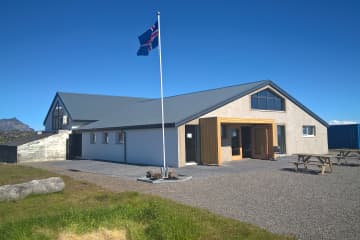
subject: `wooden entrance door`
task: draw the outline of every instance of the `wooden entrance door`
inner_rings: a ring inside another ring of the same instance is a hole
[[[272,143],[271,138],[271,127],[265,126],[254,126],[252,130],[252,156],[253,158],[262,159],[269,159],[271,156]]]

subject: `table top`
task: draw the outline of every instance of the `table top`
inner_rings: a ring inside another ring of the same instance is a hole
[[[307,156],[320,157],[332,157],[335,155],[329,154],[319,154],[303,153],[298,153],[293,155],[303,156]]]
[[[348,152],[360,152],[360,149],[347,149],[343,148],[345,149],[331,149],[332,151],[336,151],[341,152],[339,151]]]

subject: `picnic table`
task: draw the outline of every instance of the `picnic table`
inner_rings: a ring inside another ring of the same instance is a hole
[[[333,171],[331,157],[333,157],[332,155],[328,154],[314,154],[302,153],[298,153],[300,154],[295,154],[297,157],[297,161],[293,162],[292,162],[295,166],[297,172],[300,165],[303,165],[306,170],[307,170],[309,166],[316,166],[320,168],[321,168],[321,175],[324,175],[325,171],[327,167],[329,168],[331,173]]]
[[[346,159],[353,159],[360,160],[360,149],[334,149],[332,150],[339,153],[336,156],[338,163],[342,162],[340,161],[343,160],[344,160],[346,164]]]

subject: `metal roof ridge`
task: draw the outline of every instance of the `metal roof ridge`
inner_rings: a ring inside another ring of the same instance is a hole
[[[214,88],[212,89],[202,90],[186,93],[179,94],[171,96],[164,97],[164,99],[188,95],[199,93],[206,92],[214,91],[224,89],[230,88],[237,87],[244,85],[248,85],[257,83],[259,84],[263,82],[273,82],[270,80],[259,80],[259,81],[244,83],[231,85],[229,86]],[[155,99],[159,99],[161,98],[157,98]]]

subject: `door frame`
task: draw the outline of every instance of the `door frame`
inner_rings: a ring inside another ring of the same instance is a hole
[[[200,136],[201,162],[204,164],[211,164],[221,165],[223,161],[222,162],[221,129],[221,124],[239,124],[239,125],[243,124],[247,125],[248,124],[256,126],[257,125],[267,125],[271,130],[268,135],[269,145],[268,149],[267,158],[268,159],[274,158],[273,146],[277,144],[276,131],[276,127],[274,119],[260,119],[233,118],[213,117],[208,118],[200,118],[199,122],[200,128]]]
[[[199,125],[185,125],[185,163],[189,163],[193,162],[198,163],[200,162],[200,150],[199,131]],[[191,138],[195,145],[193,149],[192,149],[194,152],[192,153],[195,158],[194,161],[189,161],[188,158],[189,150],[192,150],[190,149],[188,149],[188,141],[189,137],[187,136],[188,132],[187,130],[188,128],[192,128],[193,129]]]
[[[241,160],[242,158],[242,140],[241,136],[242,136],[241,126],[239,125],[231,125],[230,130],[231,128],[231,133],[232,135],[234,129],[237,133],[237,140],[239,145],[238,148],[239,154],[235,155],[233,153],[234,149],[233,148],[233,136],[231,136],[231,147],[232,153],[231,160]]]

